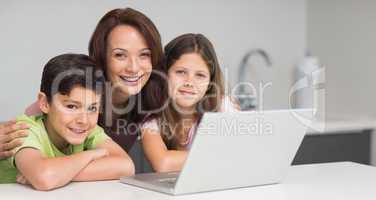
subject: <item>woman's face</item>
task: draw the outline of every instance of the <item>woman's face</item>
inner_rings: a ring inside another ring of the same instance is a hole
[[[190,110],[194,109],[196,105],[204,96],[208,88],[210,81],[210,73],[207,65],[200,55],[196,53],[188,53],[183,55],[169,68],[168,72],[169,94],[175,104],[176,105],[181,108]]]
[[[151,52],[143,36],[138,30],[131,26],[127,25],[119,25],[110,32],[107,43],[107,69],[106,67],[107,78],[112,82],[114,89],[119,91],[124,95],[128,97],[139,93],[148,80],[152,70]]]

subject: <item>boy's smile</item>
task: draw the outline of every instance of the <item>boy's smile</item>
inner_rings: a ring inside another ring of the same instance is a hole
[[[63,95],[59,93],[54,95],[51,102],[46,104],[46,106],[41,106],[42,111],[47,115],[44,123],[50,138],[57,148],[63,149],[70,144],[75,145],[82,144],[90,132],[92,130],[96,127],[98,118],[100,102],[100,95],[91,90],[80,87],[74,87],[68,95]]]

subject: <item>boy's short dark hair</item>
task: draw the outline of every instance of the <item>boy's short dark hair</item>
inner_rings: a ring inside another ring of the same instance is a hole
[[[63,54],[53,58],[48,61],[43,70],[42,78],[41,82],[40,91],[44,93],[47,97],[48,102],[52,102],[51,101],[54,94],[59,93],[65,95],[69,95],[72,89],[77,86],[92,90],[96,93],[102,93],[105,80],[103,73],[96,65],[96,64],[89,56],[82,54]]]

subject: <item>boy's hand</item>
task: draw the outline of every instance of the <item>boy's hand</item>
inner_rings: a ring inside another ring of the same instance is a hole
[[[27,180],[22,174],[18,174],[16,178],[16,182],[20,184],[26,185],[30,185],[30,184]]]

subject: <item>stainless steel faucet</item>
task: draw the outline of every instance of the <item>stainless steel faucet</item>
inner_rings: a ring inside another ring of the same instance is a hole
[[[247,64],[252,56],[257,55],[261,56],[264,60],[266,64],[267,67],[271,67],[272,63],[270,57],[265,50],[257,48],[258,49],[252,49],[247,52],[243,57],[240,64],[238,74],[238,81],[242,83],[246,81],[246,75],[245,71],[248,64]],[[237,100],[238,100],[240,104],[241,110],[249,110],[256,109],[257,105],[256,100],[254,97],[250,97],[249,94],[246,93],[245,86],[243,83],[242,85],[240,85],[238,90],[237,93]]]

